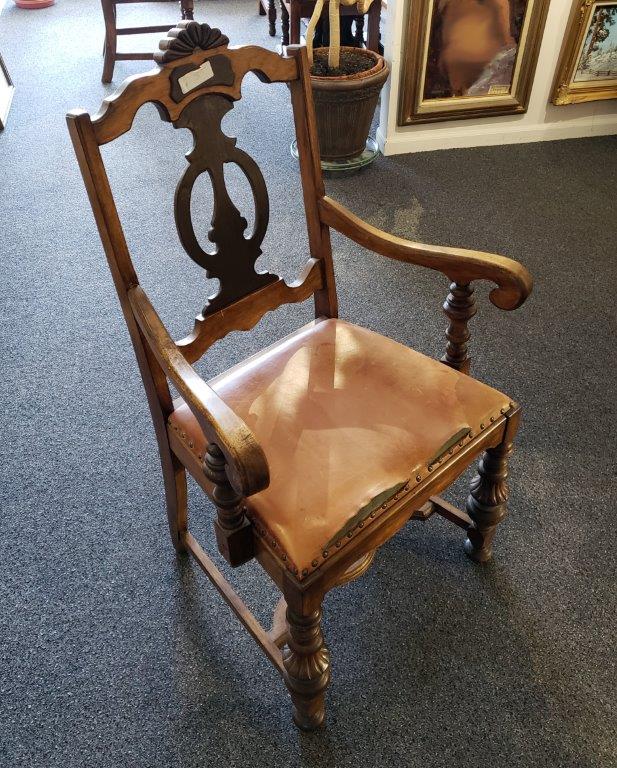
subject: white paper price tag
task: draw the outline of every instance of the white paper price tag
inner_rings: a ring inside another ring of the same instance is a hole
[[[211,79],[214,75],[212,67],[209,61],[207,61],[199,67],[199,69],[190,72],[177,79],[181,90],[184,95]]]

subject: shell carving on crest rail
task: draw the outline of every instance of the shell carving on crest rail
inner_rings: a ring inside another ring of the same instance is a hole
[[[207,24],[194,21],[183,21],[168,32],[168,36],[159,43],[160,52],[154,54],[155,61],[160,64],[166,64],[191,55],[198,50],[206,50],[229,45],[229,39],[217,28],[212,28]]]

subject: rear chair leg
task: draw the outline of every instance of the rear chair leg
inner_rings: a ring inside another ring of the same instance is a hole
[[[184,542],[184,535],[187,530],[187,493],[186,472],[183,466],[170,450],[162,462],[166,501],[169,528],[173,546],[179,554],[187,551]]]
[[[285,654],[283,662],[286,671],[285,682],[290,692],[293,704],[293,720],[300,729],[307,731],[315,730],[323,723],[325,715],[325,691],[330,681],[330,665],[329,652],[325,645],[320,624],[322,612],[320,608],[304,616],[296,613],[287,608],[287,618],[289,629],[288,650]]]
[[[480,460],[478,470],[470,485],[470,493],[466,505],[466,511],[475,523],[475,527],[468,530],[468,537],[464,544],[467,555],[473,560],[479,563],[485,563],[492,558],[492,543],[498,524],[507,516],[508,480],[508,459],[513,449],[513,442],[505,442],[496,447],[487,449]]]

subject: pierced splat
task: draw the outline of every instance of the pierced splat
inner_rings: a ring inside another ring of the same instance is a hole
[[[188,255],[205,270],[208,278],[217,278],[220,283],[218,292],[209,298],[202,312],[204,316],[220,310],[235,301],[279,279],[276,274],[255,271],[255,262],[262,252],[261,246],[269,220],[269,201],[264,179],[258,166],[248,154],[236,147],[236,139],[223,134],[221,122],[226,113],[234,107],[232,101],[223,95],[207,94],[192,101],[173,124],[177,128],[188,128],[194,136],[194,147],[187,155],[189,166],[177,186],[174,203],[176,224],[181,242]],[[208,239],[217,247],[211,252],[203,250],[195,235],[191,214],[191,195],[196,180],[204,172],[208,173],[213,188],[214,208]],[[247,221],[240,213],[229,196],[224,177],[224,163],[236,163],[245,175],[251,187],[255,206],[255,226],[250,236],[246,238]]]

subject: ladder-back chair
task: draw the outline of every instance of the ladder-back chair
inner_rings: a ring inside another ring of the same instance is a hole
[[[310,731],[324,719],[324,694],[330,679],[329,655],[320,626],[322,601],[327,591],[366,572],[377,549],[410,520],[425,520],[436,512],[466,531],[465,550],[471,559],[482,564],[490,559],[495,528],[506,517],[507,465],[519,419],[520,407],[505,395],[472,378],[469,374],[468,323],[476,312],[472,281],[492,280],[491,302],[506,311],[519,307],[531,291],[532,279],[520,264],[504,257],[467,250],[414,243],[377,230],[324,194],[306,49],[291,49],[287,58],[255,46],[232,48],[218,29],[185,21],[170,32],[155,58],[160,68],[127,80],[94,117],[79,109],[67,115],[69,129],[140,368],[159,445],[171,539],[179,553],[190,552],[282,676],[293,700],[295,724]],[[192,132],[195,145],[187,156],[189,165],[177,186],[174,205],[178,235],[187,254],[221,285],[196,319],[193,331],[178,342],[172,338],[141,286],[131,260],[99,148],[129,131],[139,107],[153,101],[162,119]],[[269,209],[265,183],[257,164],[221,131],[221,120],[241,96],[241,81],[250,70],[264,83],[285,83],[290,88],[297,141],[310,254],[301,278],[292,284],[254,268],[268,223]],[[383,336],[339,319],[330,240],[331,228],[381,255],[443,273],[451,283],[444,307],[448,321],[446,355],[438,362]],[[213,527],[219,552],[233,568],[256,558],[282,593],[270,630],[262,628],[187,528],[187,469],[212,500],[218,513]],[[250,331],[263,316],[283,304],[314,299],[315,320],[215,379],[205,382],[192,366],[212,345],[232,331]],[[215,204],[209,238],[216,247],[212,254],[198,245],[191,218],[191,193],[196,180],[204,171],[210,176]],[[256,212],[252,234],[226,191],[223,164],[236,163],[250,181]],[[480,455],[480,462],[464,512],[437,496]],[[170,384],[181,396],[172,400]]]

